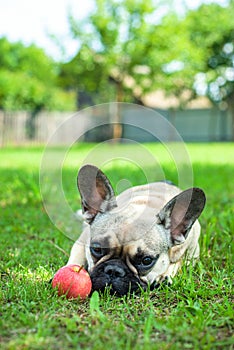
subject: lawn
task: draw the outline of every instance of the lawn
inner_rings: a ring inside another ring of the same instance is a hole
[[[134,296],[119,298],[107,294],[100,297],[96,294],[82,302],[78,300],[68,301],[63,298],[58,298],[48,282],[58,268],[65,264],[73,242],[68,233],[57,229],[49,219],[42,203],[46,201],[46,194],[42,191],[43,201],[41,197],[39,182],[39,171],[44,148],[8,148],[0,150],[0,179],[1,183],[0,200],[0,285],[0,337],[1,349],[150,349],[233,349],[233,312],[232,305],[234,206],[234,144],[187,144],[189,164],[184,164],[184,158],[174,162],[162,146],[156,144],[144,145],[143,151],[136,150],[136,145],[79,145],[72,148],[63,162],[62,177],[64,193],[68,204],[75,211],[80,204],[75,185],[77,171],[80,165],[87,161],[102,164],[117,192],[131,185],[157,180],[162,176],[182,185],[185,189],[191,182],[192,173],[192,185],[203,188],[207,196],[207,205],[201,217],[202,233],[200,240],[201,250],[201,259],[195,267],[183,268],[175,278],[172,286],[166,286],[151,292],[147,291]],[[57,181],[56,171],[53,175],[53,166],[57,161],[56,155],[63,155],[63,149],[52,149],[54,163],[44,169],[48,173],[47,184]],[[157,167],[151,162],[151,157],[157,157]],[[138,155],[138,163],[128,161]],[[61,216],[58,209],[57,218]]]

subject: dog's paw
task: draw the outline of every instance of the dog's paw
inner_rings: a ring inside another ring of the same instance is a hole
[[[151,284],[150,289],[151,290],[159,288],[166,285],[167,286],[173,285],[171,284],[173,283],[171,277],[167,275],[162,275],[164,276],[161,276],[159,280],[156,281]]]
[[[173,282],[171,277],[168,275],[165,275],[161,276],[161,277],[159,281],[160,285],[162,283],[168,285],[172,285]]]

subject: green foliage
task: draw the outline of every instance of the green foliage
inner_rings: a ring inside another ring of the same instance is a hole
[[[43,50],[33,45],[26,47],[21,42],[11,43],[5,38],[0,38],[0,50],[1,54],[0,59],[0,108],[6,110],[21,110],[38,111],[42,109],[55,110],[71,110],[75,108],[75,97],[73,93],[67,93],[59,88],[57,83],[58,67],[44,52]]]
[[[202,72],[203,83],[207,96],[215,103],[223,101],[230,103],[234,96],[234,19],[233,15],[234,9],[234,2],[231,0],[229,6],[223,7],[217,4],[202,5],[200,8],[195,11],[189,11],[184,21],[185,29],[189,34],[189,39],[193,46],[193,52],[197,52],[197,59],[195,60],[190,59],[190,67],[194,67],[196,73]]]
[[[0,149],[0,180],[3,185],[0,194],[0,207],[1,213],[0,230],[1,250],[0,273],[0,327],[1,349],[100,349],[105,348],[124,349],[233,349],[233,333],[232,283],[233,277],[233,210],[234,196],[233,173],[234,169],[233,144],[191,144],[188,148],[194,170],[194,185],[202,187],[207,194],[207,205],[201,218],[202,233],[200,238],[201,252],[201,259],[195,267],[183,268],[175,278],[172,287],[164,286],[151,292],[147,291],[137,295],[118,298],[109,295],[99,296],[95,293],[92,297],[82,302],[77,300],[69,301],[64,298],[58,298],[55,291],[51,289],[49,281],[58,268],[66,263],[68,257],[56,248],[59,246],[68,253],[73,243],[53,226],[43,209],[38,182],[38,174],[43,148],[23,149]],[[63,179],[67,197],[77,209],[77,194],[72,184],[77,172],[77,168],[96,145],[75,145],[71,152],[69,162],[63,169]],[[142,181],[141,172],[130,163],[128,170],[116,165],[109,169],[114,188],[122,176],[128,176],[134,186]],[[166,150],[160,145],[144,145],[159,158],[166,177],[175,181],[177,177],[177,170],[164,155]],[[133,145],[112,145],[109,149],[110,154],[116,148],[122,148],[121,154],[128,154],[135,151]],[[146,164],[153,179],[155,175],[155,171],[150,164]],[[108,145],[103,146],[108,151]]]
[[[152,0],[148,1],[97,0],[94,12],[83,21],[77,21],[71,14],[69,17],[71,34],[80,44],[80,48],[76,56],[69,62],[63,65],[60,82],[63,87],[76,88],[79,93],[86,92],[95,97],[93,102],[105,102],[110,100],[142,102],[142,97],[150,92],[160,89],[168,94],[178,96],[182,105],[198,94],[206,94],[212,102],[226,101],[230,106],[233,100],[233,84],[234,20],[233,16],[234,6],[233,0],[224,6],[213,3],[202,5],[194,10],[186,10],[184,16],[179,16],[171,1],[160,1]]]
[[[169,44],[163,34],[163,29],[159,24],[155,24],[153,19],[157,12],[162,6],[161,2],[151,0],[146,2],[142,0],[136,1],[96,0],[96,10],[87,18],[83,21],[77,21],[71,14],[69,18],[72,35],[80,42],[80,48],[76,56],[68,63],[63,66],[61,74],[61,82],[62,86],[70,87],[76,87],[80,91],[85,91],[88,93],[98,93],[99,102],[105,102],[113,98],[115,101],[133,101],[135,98],[140,100],[143,94],[160,86],[160,81],[163,80],[162,66],[165,62],[165,57],[169,48]]]

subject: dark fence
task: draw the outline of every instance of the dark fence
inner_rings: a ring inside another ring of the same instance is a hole
[[[185,110],[156,110],[166,118],[171,125],[173,125],[184,141],[193,142],[204,142],[227,141],[231,141],[233,138],[233,121],[230,113],[216,109],[189,109]],[[142,118],[141,113],[136,112],[134,115],[126,114],[123,118],[124,123],[134,123],[136,118],[141,119],[142,129],[127,126],[123,126],[123,136],[141,142],[155,141],[154,132],[145,132],[144,129],[153,130],[152,124],[148,125],[149,120]],[[167,137],[169,142],[174,140],[174,134],[168,133]]]

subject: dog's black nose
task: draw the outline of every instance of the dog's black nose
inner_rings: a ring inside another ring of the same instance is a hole
[[[123,278],[125,275],[126,274],[123,268],[119,266],[113,265],[107,265],[106,267],[105,265],[104,272],[105,274],[113,278]]]

